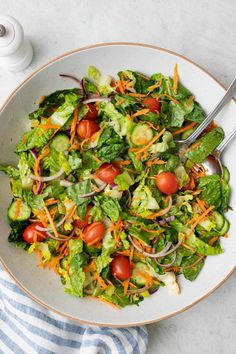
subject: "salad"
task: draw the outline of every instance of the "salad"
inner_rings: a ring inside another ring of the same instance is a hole
[[[149,77],[132,70],[119,71],[117,81],[107,75],[103,75],[93,66],[88,67],[88,75],[81,80],[69,75],[62,75],[69,84],[74,83],[75,88],[60,90],[40,98],[39,107],[29,115],[31,126],[17,144],[15,151],[19,158],[18,166],[0,165],[0,170],[10,177],[12,201],[7,213],[11,230],[9,241],[38,256],[40,267],[52,269],[60,276],[65,292],[75,296],[95,298],[120,308],[130,304],[136,304],[157,291],[160,287],[165,286],[173,293],[178,294],[180,290],[177,279],[180,274],[190,281],[195,280],[204,265],[206,257],[221,254],[220,237],[227,237],[229,223],[224,214],[227,210],[230,193],[228,169],[224,166],[224,175],[207,175],[202,163],[207,156],[212,153],[223,139],[224,131],[213,123],[185,152],[184,158],[179,152],[174,139],[186,139],[205,117],[203,110],[190,91],[180,84],[176,64],[173,78],[157,73]]]

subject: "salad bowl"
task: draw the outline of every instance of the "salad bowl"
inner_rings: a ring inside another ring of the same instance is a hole
[[[221,244],[225,252],[219,255],[207,258],[205,265],[196,280],[191,282],[179,275],[178,280],[181,290],[180,295],[170,295],[166,288],[162,288],[157,292],[140,303],[138,307],[130,306],[117,310],[103,303],[87,298],[77,298],[64,293],[62,286],[57,276],[48,269],[42,269],[38,267],[38,259],[33,255],[28,255],[21,249],[16,247],[8,242],[9,228],[6,215],[11,200],[11,196],[8,178],[1,174],[0,178],[1,192],[0,215],[0,228],[1,232],[0,247],[0,255],[2,264],[19,285],[30,297],[43,306],[60,314],[81,322],[96,325],[120,327],[140,325],[159,321],[179,313],[189,308],[210,294],[226,280],[235,269],[236,263],[236,239],[234,235],[236,231],[236,225],[233,214],[233,210],[228,211],[226,216],[231,225],[227,238],[222,238]],[[61,89],[66,89],[72,86],[70,81],[62,79],[59,74],[65,73],[80,78],[86,75],[89,64],[95,66],[102,72],[115,76],[118,71],[129,69],[135,70],[148,76],[157,71],[167,76],[172,76],[174,66],[178,63],[180,82],[191,91],[206,113],[208,114],[225,93],[225,88],[203,69],[183,56],[164,49],[149,45],[130,43],[110,43],[91,46],[73,51],[53,60],[35,72],[16,89],[3,105],[0,111],[1,128],[0,133],[1,155],[1,163],[12,164],[18,164],[14,152],[18,140],[29,127],[28,113],[36,109],[36,102],[39,97]],[[217,124],[223,128],[227,136],[235,127],[233,118],[236,114],[236,105],[232,99],[216,119]],[[222,157],[224,164],[228,167],[232,182],[236,177],[236,170],[234,162],[235,141],[225,150]],[[230,206],[234,207],[236,199],[235,191],[231,183],[232,188]]]

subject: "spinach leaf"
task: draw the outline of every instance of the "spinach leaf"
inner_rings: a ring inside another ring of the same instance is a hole
[[[194,104],[193,110],[185,116],[185,119],[189,120],[187,121],[191,121],[195,122],[200,123],[205,119],[205,115],[201,107],[198,102],[195,101]]]
[[[124,152],[127,147],[125,141],[115,132],[113,128],[106,128],[102,133],[99,139],[97,147],[97,157],[103,161],[105,162],[109,162],[117,158],[120,154]]]
[[[196,163],[202,163],[206,157],[212,153],[219,144],[220,144],[224,137],[224,133],[222,128],[218,127],[209,132],[199,139],[198,138],[199,145],[195,148],[188,151],[186,155],[188,158]]]
[[[193,267],[189,268],[183,269],[183,274],[185,278],[191,281],[193,281],[196,279],[204,264],[204,260],[203,258],[200,262]],[[195,262],[199,259],[199,256],[195,255],[193,255],[186,258],[184,258],[181,264],[182,268],[183,267],[189,266]]]
[[[11,228],[11,230],[10,234],[8,238],[8,241],[13,243],[17,246],[18,246],[26,250],[30,247],[29,246],[26,242],[24,242],[23,236],[23,232],[25,228],[29,225],[29,222],[27,221],[10,221],[9,219],[9,224]]]
[[[229,184],[223,179],[221,179],[221,204],[219,208],[219,211],[223,212],[222,213],[228,209],[229,201],[231,190]]]
[[[127,113],[131,114],[139,109],[140,104],[137,101],[134,97],[124,94],[115,94],[115,96],[113,98],[112,102],[115,105],[116,109],[124,115],[128,114]]]
[[[95,199],[100,205],[104,213],[113,221],[118,221],[120,212],[121,212],[121,208],[119,204],[118,200],[111,197],[103,196],[96,196]]]
[[[206,176],[199,178],[199,181],[197,189],[202,191],[199,196],[200,198],[204,200],[207,206],[214,205],[217,209],[221,204],[221,187],[220,176],[216,174]]]
[[[154,83],[152,79],[149,78],[144,75],[137,72],[133,72],[133,74],[136,80],[134,87],[137,93],[148,93],[148,88]]]

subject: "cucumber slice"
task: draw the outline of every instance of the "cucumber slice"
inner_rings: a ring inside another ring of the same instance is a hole
[[[131,142],[136,145],[139,146],[147,144],[153,137],[153,132],[151,128],[146,124],[139,124],[135,126],[131,135]]]
[[[226,219],[225,218],[223,215],[216,211],[213,211],[211,215],[213,220],[214,221],[216,225],[216,229],[219,230],[221,230],[223,227]]]
[[[21,200],[16,200],[18,201],[13,201],[8,210],[8,218],[14,221],[23,221],[29,219],[30,215],[31,215],[31,211],[30,207]]]
[[[67,135],[63,134],[57,134],[53,139],[50,146],[59,152],[63,152],[68,149],[70,145],[70,141]]]
[[[229,231],[230,225],[229,221],[225,218],[225,221],[223,226],[219,232],[220,236],[223,236],[224,235]]]
[[[137,262],[135,265],[135,268],[134,268],[132,273],[131,280],[135,285],[140,286],[144,286],[146,282],[145,283],[145,278],[143,277],[139,274],[137,273],[142,272],[140,273],[151,275],[151,273],[148,266],[145,264],[141,262]]]
[[[227,167],[225,166],[223,166],[223,179],[224,179],[226,183],[228,183],[230,179],[230,173]]]

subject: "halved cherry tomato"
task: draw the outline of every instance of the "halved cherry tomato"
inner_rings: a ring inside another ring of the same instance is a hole
[[[144,99],[143,103],[150,111],[154,113],[159,112],[160,112],[161,105],[159,101],[155,98],[150,97],[145,99]]]
[[[78,135],[82,138],[87,139],[91,137],[92,135],[100,130],[100,128],[97,122],[90,120],[83,120],[78,124],[77,131]]]
[[[91,246],[102,240],[106,230],[105,225],[101,222],[95,222],[91,224],[86,226],[83,232],[83,239],[85,243],[89,246]]]
[[[35,222],[27,226],[23,232],[23,237],[25,241],[26,242],[30,244],[34,243],[35,242],[39,242],[43,241],[47,237],[45,232],[39,231],[36,229],[36,225],[37,226],[43,227],[43,224],[39,222]]]
[[[88,225],[88,220],[90,215],[89,213],[90,209],[91,211],[92,205],[88,205],[86,214],[84,219],[83,220],[81,219],[76,219],[73,224],[74,224],[75,227],[79,228],[83,228]]]
[[[110,184],[114,183],[114,181],[115,177],[121,173],[121,171],[119,167],[113,164],[109,163],[105,163],[101,165],[96,174],[99,179],[106,183]]]
[[[131,275],[131,268],[130,263],[128,257],[122,255],[118,255],[117,257],[116,255],[110,264],[110,269],[113,276],[123,281],[128,279]]]
[[[179,188],[179,183],[177,178],[175,174],[170,172],[162,172],[156,176],[156,185],[161,192],[168,195],[175,193]]]
[[[96,120],[98,115],[98,111],[94,105],[90,104],[87,105],[89,110],[88,109],[88,113],[85,115],[85,119],[88,120]]]

